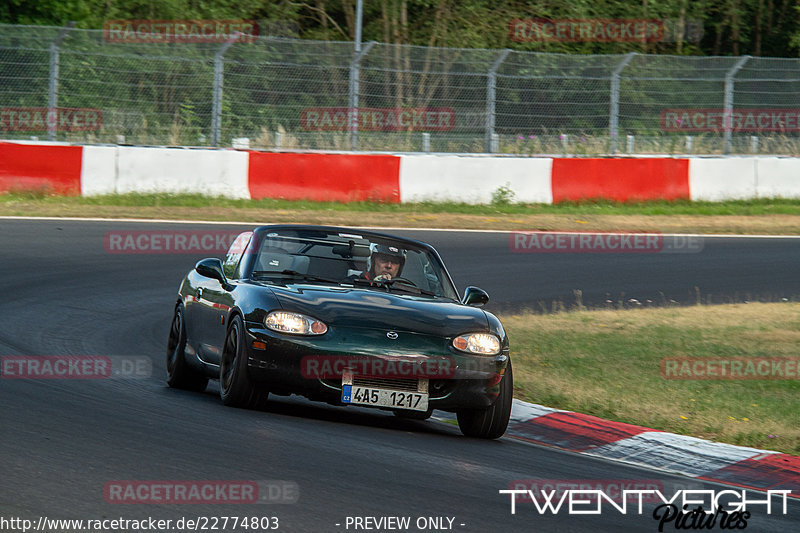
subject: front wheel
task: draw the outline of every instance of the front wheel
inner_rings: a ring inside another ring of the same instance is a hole
[[[183,307],[179,304],[175,309],[169,335],[166,356],[167,382],[170,387],[201,392],[206,388],[208,381],[206,377],[194,371],[186,362],[184,353],[186,345],[186,328],[185,328]]]
[[[245,332],[243,322],[240,316],[236,315],[233,319],[227,334],[221,360],[219,382],[221,399],[225,405],[253,409],[263,409],[266,405],[268,397],[268,391],[252,382],[247,372],[247,355],[245,349]]]
[[[505,432],[509,422],[513,397],[513,376],[511,362],[509,361],[504,375],[500,385],[500,393],[492,406],[481,409],[465,409],[457,411],[457,418],[459,427],[464,436],[491,439],[500,438]]]

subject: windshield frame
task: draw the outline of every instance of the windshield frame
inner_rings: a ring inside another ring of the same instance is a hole
[[[374,288],[385,292],[391,289],[393,293],[428,298],[440,298],[459,301],[459,293],[449,273],[437,251],[430,244],[387,234],[341,227],[297,225],[273,225],[260,227],[255,229],[240,264],[242,278],[260,282],[269,281],[284,285],[292,283],[313,284],[321,284],[326,282],[303,280],[301,276],[289,276],[278,274],[272,279],[260,275],[253,277],[254,272],[268,270],[300,270],[291,263],[283,264],[281,260],[267,268],[261,268],[259,256],[265,247],[274,247],[278,250],[294,256],[304,255],[313,248],[313,242],[331,247],[331,253],[339,257],[329,256],[321,257],[310,254],[310,258],[318,258],[325,261],[340,261],[344,263],[357,265],[366,262],[370,243],[374,243],[401,248],[409,254],[415,254],[416,259],[423,268],[422,272],[428,282],[434,282],[425,266],[429,265],[440,290],[433,290],[434,296],[425,293],[432,287],[422,286],[419,295],[403,288],[392,290],[391,284],[376,283]],[[357,285],[349,282],[346,276],[341,278],[340,286],[356,287],[372,291],[372,286],[359,283]],[[306,242],[305,249],[292,250],[284,245],[288,242]],[[320,271],[310,270],[307,275],[314,277],[339,278]],[[358,250],[351,255],[347,256],[348,250]],[[332,246],[342,246],[335,253]],[[284,244],[276,248],[273,244]],[[405,277],[402,271],[399,277]]]

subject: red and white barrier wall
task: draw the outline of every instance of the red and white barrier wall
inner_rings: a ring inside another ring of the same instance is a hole
[[[56,145],[50,146],[9,143],[0,143],[0,192],[11,190],[28,190],[45,188],[61,195],[81,195],[82,167],[82,147],[78,146]]]
[[[449,201],[471,203],[489,203],[497,189],[504,187],[514,192],[514,202],[550,203],[595,198],[628,201],[662,199],[722,200],[773,197],[800,198],[800,157],[702,157],[680,158],[663,157],[587,158],[512,157],[480,155],[307,153],[282,153],[230,150],[111,146],[75,146],[53,143],[0,142],[0,191],[42,189],[65,195],[92,195],[138,192],[196,193],[243,198],[277,198],[346,201],[369,200],[392,202]]]

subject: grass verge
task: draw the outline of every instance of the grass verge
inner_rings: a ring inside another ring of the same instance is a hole
[[[515,367],[515,396],[526,401],[614,420],[712,440],[800,455],[800,378],[743,380],[675,380],[662,378],[660,362],[664,358],[687,357],[705,358],[734,357],[797,357],[800,340],[800,303],[751,303],[708,307],[654,308],[629,310],[573,311],[555,314],[505,315],[501,317],[510,336]]]
[[[512,203],[504,201],[489,205],[473,205],[454,203],[391,204],[371,202],[318,202],[269,199],[255,200],[238,200],[197,195],[133,194],[90,197],[57,197],[37,190],[0,195],[0,215],[27,216],[142,218],[267,222],[292,222],[365,226],[458,228],[463,229],[596,231],[645,231],[671,233],[800,234],[800,200],[764,199],[713,203],[688,201],[628,203],[602,202],[565,203],[557,205]]]

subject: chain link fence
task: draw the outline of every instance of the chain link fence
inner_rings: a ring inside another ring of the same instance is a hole
[[[609,55],[572,55],[501,50],[442,48],[366,43],[356,52],[352,42],[325,42],[261,36],[248,42],[176,43],[109,42],[102,30],[10,25],[0,25],[0,134],[2,138],[147,145],[247,147],[263,149],[466,152],[525,154],[799,154],[800,60],[752,57],[702,57],[631,54]]]

